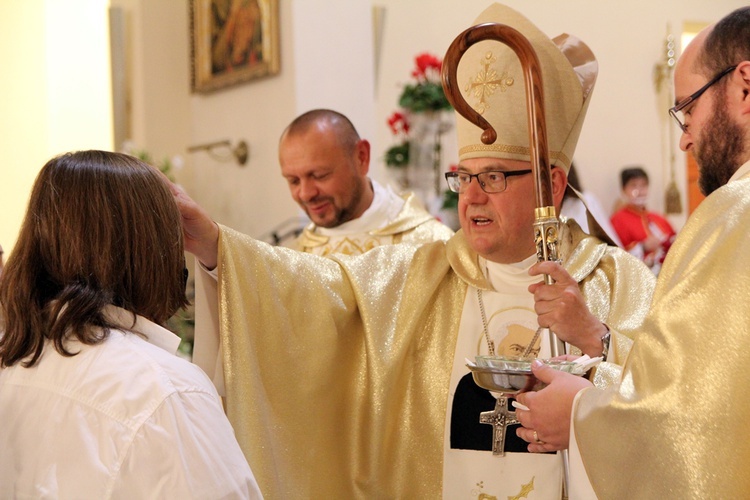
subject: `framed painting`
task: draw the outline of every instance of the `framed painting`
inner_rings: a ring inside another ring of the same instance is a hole
[[[192,91],[203,93],[213,91],[266,76],[277,74],[280,66],[279,47],[279,9],[278,0],[191,0],[192,64]]]

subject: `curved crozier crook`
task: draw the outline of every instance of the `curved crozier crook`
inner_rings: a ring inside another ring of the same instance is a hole
[[[484,25],[479,25],[468,29],[457,36],[449,47],[443,60],[441,73],[443,90],[447,98],[456,111],[472,123],[483,129],[481,139],[484,144],[493,144],[497,138],[497,133],[490,123],[466,101],[460,91],[457,75],[458,66],[461,58],[471,45],[485,38],[471,39],[476,29]]]
[[[531,162],[535,180],[536,207],[554,207],[552,189],[543,95],[541,70],[537,55],[527,38],[514,28],[498,23],[486,23],[469,28],[457,36],[447,50],[442,67],[442,83],[446,96],[456,111],[483,130],[481,139],[484,144],[493,144],[497,138],[497,133],[490,123],[478,112],[468,104],[461,93],[457,79],[458,64],[464,53],[475,43],[485,40],[493,40],[503,43],[512,49],[519,58],[523,70],[526,95],[528,126]]]

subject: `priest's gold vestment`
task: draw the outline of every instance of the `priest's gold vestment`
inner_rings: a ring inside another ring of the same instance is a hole
[[[309,224],[300,235],[296,242],[296,248],[301,251],[321,255],[328,255],[332,253],[344,253],[348,255],[357,255],[363,253],[383,244],[393,244],[402,243],[421,244],[441,240],[447,240],[453,235],[453,231],[426,211],[414,193],[409,193],[402,196],[404,200],[404,205],[395,218],[382,227],[346,237],[333,238],[315,232],[316,227],[314,223]]]
[[[747,498],[750,494],[750,362],[746,351],[750,333],[750,173],[738,180],[733,181],[708,196],[692,215],[670,249],[659,276],[652,307],[624,368],[622,384],[607,391],[588,390],[580,395],[575,411],[576,439],[592,486],[599,497],[624,499],[641,498]]]
[[[443,445],[448,390],[457,333],[468,285],[488,290],[490,286],[461,231],[448,241],[416,246],[405,244],[378,247],[361,256],[324,258],[269,246],[222,226],[219,239],[218,306],[227,413],[264,494],[270,498],[437,498],[441,497]],[[561,250],[567,270],[577,279],[591,311],[613,330],[612,361],[621,365],[632,341],[628,338],[640,325],[649,304],[654,278],[645,266],[627,253],[586,235],[572,220],[561,232]],[[596,378],[620,378],[612,363],[603,363]],[[197,338],[195,360],[211,374],[213,367],[201,364]]]

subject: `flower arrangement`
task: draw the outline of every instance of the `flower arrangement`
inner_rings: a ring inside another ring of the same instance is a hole
[[[400,139],[398,143],[393,146],[386,151],[385,160],[387,166],[399,168],[406,167],[409,162],[410,143],[408,134],[410,127],[406,114],[396,111],[388,118],[387,122],[392,134]]]
[[[442,61],[434,55],[427,53],[421,53],[414,58],[415,66],[411,73],[414,82],[405,85],[398,102],[401,109],[391,114],[387,121],[389,127],[397,142],[386,151],[385,162],[388,167],[403,168],[409,164],[411,147],[409,114],[444,111],[452,109],[444,93],[440,78],[442,65]]]
[[[438,111],[451,109],[451,106],[444,93],[441,82],[441,75],[442,61],[435,56],[428,53],[423,53],[415,56],[415,68],[410,75],[417,81],[405,86],[399,100],[399,106],[412,112]]]

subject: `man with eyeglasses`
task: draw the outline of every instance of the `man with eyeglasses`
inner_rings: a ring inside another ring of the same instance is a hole
[[[625,252],[583,232],[573,220],[563,223],[558,243],[563,262],[537,266],[533,229],[535,202],[527,128],[523,76],[517,56],[503,43],[485,42],[473,46],[463,57],[458,77],[460,88],[475,87],[466,97],[498,130],[498,142],[489,146],[480,143],[481,130],[458,116],[459,168],[447,176],[449,187],[459,193],[460,232],[446,242],[378,247],[360,256],[320,258],[268,246],[212,222],[205,213],[175,187],[178,203],[182,208],[189,248],[209,270],[218,266],[218,281],[206,280],[205,292],[214,294],[220,328],[218,338],[196,331],[195,359],[225,391],[227,411],[264,494],[270,497],[345,498],[467,498],[484,495],[506,498],[533,491],[535,498],[561,499],[563,468],[560,455],[531,455],[512,429],[479,422],[483,411],[513,417],[494,395],[476,385],[464,361],[480,354],[550,356],[549,338],[536,336],[538,326],[551,327],[574,353],[607,357],[591,377],[600,386],[615,380],[650,299],[654,278],[644,264]],[[493,4],[475,22],[501,22],[520,30],[536,49],[542,68],[555,206],[560,209],[566,185],[566,178],[597,73],[597,62],[585,43],[564,34],[553,41],[522,15],[503,5]],[[496,87],[481,88],[488,72],[502,76],[503,91]],[[549,273],[557,284],[540,289],[541,272]]]
[[[650,310],[626,363],[621,384],[604,391],[589,387],[585,380],[550,373],[542,367],[534,368],[538,377],[551,385],[544,390],[519,396],[530,411],[517,412],[524,427],[518,431],[533,451],[549,451],[570,447],[572,478],[591,479],[593,490],[585,491],[574,480],[570,498],[721,498],[747,498],[750,493],[750,444],[746,438],[750,401],[750,367],[746,353],[750,337],[750,309],[747,304],[750,276],[750,256],[747,223],[750,219],[750,7],[739,8],[700,33],[683,52],[674,73],[676,104],[670,111],[682,130],[680,148],[693,153],[699,166],[701,191],[708,197],[695,210],[673,244],[661,270]],[[534,443],[534,436],[544,439],[545,444]]]

